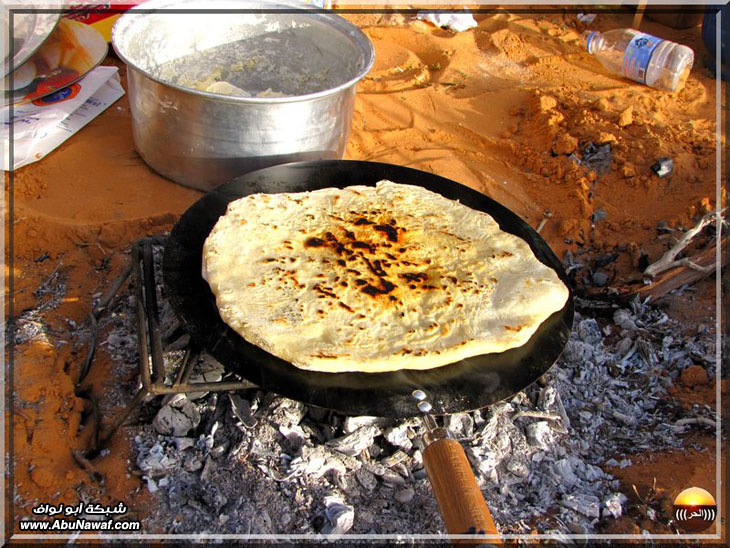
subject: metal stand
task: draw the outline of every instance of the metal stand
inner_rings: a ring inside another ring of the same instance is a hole
[[[188,382],[201,351],[191,343],[186,350],[182,363],[174,381],[171,385],[165,384],[165,374],[162,337],[161,338],[152,245],[164,245],[166,238],[162,237],[143,238],[134,243],[132,249],[132,263],[113,284],[109,291],[90,315],[90,322],[94,331],[94,335],[88,356],[77,385],[77,393],[92,364],[96,346],[96,327],[100,315],[107,310],[109,304],[130,275],[134,275],[139,352],[139,376],[141,385],[125,409],[107,426],[103,428],[101,418],[97,412],[95,431],[90,448],[85,457],[94,458],[143,401],[161,395],[231,391],[255,388],[256,385],[248,381]]]

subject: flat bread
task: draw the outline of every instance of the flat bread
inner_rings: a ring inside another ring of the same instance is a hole
[[[492,217],[418,186],[382,181],[375,186],[353,186],[342,189],[329,188],[312,192],[250,195],[231,202],[205,242],[203,252],[203,276],[211,286],[222,320],[248,341],[302,369],[334,373],[347,371],[378,372],[439,367],[471,356],[502,351],[523,345],[547,317],[565,305],[569,292],[554,270],[538,261],[525,241],[501,230]]]

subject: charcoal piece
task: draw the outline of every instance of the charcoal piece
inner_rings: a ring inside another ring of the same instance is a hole
[[[346,417],[343,423],[342,429],[345,434],[350,434],[354,432],[360,428],[364,426],[374,425],[381,421],[380,417],[366,416],[357,416],[355,417]]]
[[[560,393],[555,386],[549,385],[542,390],[538,399],[538,407],[548,412],[559,415],[561,418],[562,426],[567,429],[570,429],[571,424],[564,407]]]
[[[322,436],[323,436],[325,440],[332,440],[335,436],[335,430],[336,430],[332,425],[328,424],[322,424],[321,427]]]
[[[387,470],[387,468],[381,464],[376,462],[364,462],[363,467],[373,474],[377,476],[383,476]]]
[[[657,353],[654,349],[653,345],[645,339],[640,337],[636,339],[637,353],[641,358],[647,365],[652,366],[656,364],[659,360]]]
[[[607,285],[610,279],[609,275],[604,272],[599,270],[593,273],[592,277],[592,281],[595,286],[599,287],[603,287]]]
[[[408,455],[401,450],[399,450],[394,453],[388,457],[384,458],[381,462],[384,466],[389,468],[401,463],[407,459]]]
[[[205,359],[201,360],[197,367],[197,371],[190,376],[190,384],[201,383],[215,383],[221,381],[225,372],[224,366],[214,359],[206,356]],[[188,397],[193,400],[199,399],[205,396],[208,392],[196,392],[188,394]]]
[[[189,346],[190,342],[190,335],[187,333],[182,333],[181,336],[166,346],[166,349],[168,352],[172,351],[181,350],[185,350]]]
[[[229,397],[232,411],[236,418],[247,428],[252,428],[256,426],[257,422],[256,418],[253,415],[249,402],[236,394],[229,393]]]
[[[172,440],[175,444],[176,449],[179,451],[183,451],[188,448],[192,447],[195,443],[195,439],[184,437],[173,437]]]
[[[618,253],[608,253],[604,254],[598,255],[594,258],[594,262],[597,267],[603,267],[614,262],[618,257]]]
[[[355,476],[360,485],[364,488],[369,492],[373,491],[377,485],[377,479],[374,474],[373,474],[364,467],[362,467],[355,472]]]
[[[667,177],[672,175],[673,171],[673,159],[666,157],[662,157],[657,160],[650,168],[658,177],[663,178]]]
[[[200,456],[194,455],[188,459],[185,459],[183,463],[184,470],[188,472],[194,472],[200,470],[203,466],[203,462]]]
[[[523,459],[518,457],[515,457],[507,460],[506,467],[507,470],[516,476],[523,478],[529,476],[529,468],[527,464]]]
[[[303,403],[280,397],[271,402],[269,414],[271,422],[275,424],[291,426],[299,424],[304,415],[305,409]]]
[[[327,409],[309,404],[306,409],[309,416],[315,421],[320,422],[324,420],[326,416],[329,412]]]
[[[327,441],[326,445],[337,451],[350,456],[356,456],[372,444],[376,436],[380,435],[380,429],[373,425],[365,426],[352,433],[342,437]]]
[[[670,227],[668,222],[663,220],[661,220],[657,222],[657,233],[660,234],[665,234],[670,233],[674,231],[674,229]]]
[[[636,324],[634,315],[628,310],[624,309],[619,309],[614,312],[613,316],[613,320],[615,324],[624,329],[628,331],[633,331],[637,329],[637,324]]]
[[[213,458],[218,458],[227,452],[228,445],[224,443],[224,444],[216,446],[211,449],[210,454]]]
[[[158,491],[158,486],[154,479],[147,477],[146,479],[146,483],[149,493],[154,493]]]
[[[593,319],[586,319],[580,321],[577,326],[577,331],[578,335],[582,341],[590,345],[598,345],[602,340],[602,335],[597,321]]]
[[[414,497],[415,493],[414,489],[410,487],[406,487],[396,491],[394,495],[394,499],[398,502],[402,504],[406,504],[412,501]]]
[[[210,478],[211,474],[212,474],[215,467],[213,460],[210,456],[206,457],[204,465],[200,474],[200,480],[203,482],[207,482]]]
[[[322,432],[315,426],[308,421],[303,421],[299,426],[307,436],[317,443],[324,443],[325,438]]]
[[[539,421],[534,423],[529,424],[525,429],[528,442],[531,445],[542,450],[548,450],[554,442],[553,431],[548,422],[546,421]]]
[[[164,435],[170,435],[178,437],[185,436],[189,431],[198,426],[201,418],[200,413],[195,405],[184,395],[176,395],[165,405],[160,409],[153,420],[153,427],[160,433]]]
[[[180,463],[180,456],[176,452],[167,450],[160,443],[156,443],[146,450],[142,449],[138,454],[136,462],[140,470],[150,477],[160,477],[174,470]]]
[[[413,445],[408,435],[408,424],[402,424],[385,430],[384,435],[385,439],[392,445],[407,451],[411,449]]]
[[[638,265],[637,266],[638,270],[642,271],[643,272],[649,265],[649,259],[648,254],[642,251],[638,261]]]
[[[598,208],[600,209],[595,209],[592,215],[591,216],[591,220],[593,223],[597,223],[603,220],[607,217],[607,212],[603,209]]]
[[[291,427],[283,426],[279,426],[279,431],[289,442],[294,450],[297,451],[306,440],[307,436],[303,429],[299,425],[295,425]]]
[[[390,470],[386,470],[380,478],[387,484],[397,486],[404,486],[406,482],[402,476],[397,473]]]
[[[581,160],[581,164],[601,175],[609,171],[612,160],[612,152],[610,143],[598,145],[592,142],[588,142],[583,148]]]
[[[617,343],[615,348],[615,352],[617,356],[623,358],[629,351],[633,347],[633,342],[632,338],[627,336],[622,339]]]
[[[598,498],[592,495],[581,495],[565,494],[560,502],[562,505],[578,513],[590,518],[598,519],[600,516],[600,502]]]
[[[326,497],[325,502],[325,516],[327,520],[321,529],[321,533],[327,535],[342,535],[352,528],[354,520],[354,507],[345,504],[335,497]]]
[[[416,480],[422,480],[427,478],[427,472],[424,467],[420,469],[413,472],[413,478]]]
[[[217,486],[213,485],[209,485],[202,493],[201,497],[204,503],[215,512],[219,513],[222,508],[229,500],[222,494]]]
[[[589,361],[593,358],[594,352],[593,348],[591,345],[584,342],[572,339],[567,342],[563,352],[563,358],[568,362],[572,362],[572,363]]]
[[[380,456],[383,452],[383,448],[380,447],[380,445],[374,444],[369,447],[367,451],[369,456],[373,459],[376,459],[380,457]]]
[[[474,419],[467,413],[457,413],[448,416],[445,422],[445,425],[450,432],[459,439],[462,438],[468,438],[472,436],[474,432]]]
[[[623,506],[628,499],[626,496],[621,493],[612,493],[611,495],[604,499],[602,505],[603,509],[602,512],[604,517],[610,516],[617,520],[623,514]]]

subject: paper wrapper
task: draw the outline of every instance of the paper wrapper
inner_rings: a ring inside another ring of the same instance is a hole
[[[36,100],[32,103],[14,107],[10,118],[11,106],[2,107],[4,153],[2,157],[2,170],[15,169],[39,160],[56,148],[98,115],[124,94],[116,67],[97,67],[76,83],[55,93]],[[10,159],[11,147],[13,158],[12,165]],[[13,141],[10,147],[11,132]]]

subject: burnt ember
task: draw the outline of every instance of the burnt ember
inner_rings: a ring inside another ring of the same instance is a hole
[[[373,227],[375,231],[376,230],[384,233],[390,242],[398,242],[398,232],[397,227],[389,225],[377,225]]]
[[[346,416],[297,402],[254,387],[232,393],[201,393],[161,398],[152,403],[152,418],[142,417],[137,425],[124,428],[134,441],[135,463],[152,497],[153,513],[143,522],[144,531],[161,533],[278,534],[440,534],[444,527],[422,464],[422,420]],[[700,363],[711,376],[714,372],[714,337],[707,331],[690,338],[683,336],[685,329],[650,304],[635,302],[598,318],[576,314],[573,332],[558,363],[539,382],[513,397],[488,408],[437,419],[463,444],[486,501],[502,533],[589,533],[623,514],[628,496],[607,469],[631,464],[634,454],[682,446],[685,433],[712,423],[713,409],[697,407],[687,412],[665,400],[666,389],[685,369]],[[134,317],[133,298],[123,298],[117,303],[104,347],[127,370],[135,367],[136,330],[127,319]],[[180,367],[187,336],[176,331],[176,322],[160,286],[159,299],[166,346],[164,357],[170,380]],[[213,358],[203,353],[197,361],[192,377],[205,380],[236,380]]]
[[[313,237],[308,239],[303,243],[307,247],[321,247],[325,245],[325,241],[319,238],[317,238]]]

